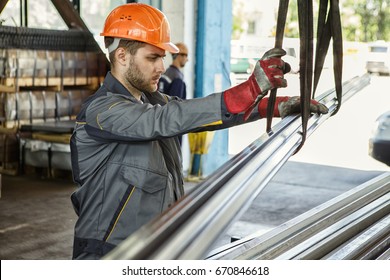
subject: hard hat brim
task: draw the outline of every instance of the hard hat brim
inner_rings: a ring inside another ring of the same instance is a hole
[[[162,49],[171,53],[179,53],[179,49],[175,44],[171,43],[165,43],[156,45],[154,45]]]
[[[143,42],[157,47],[171,53],[179,53],[179,48],[174,44],[170,42],[166,43],[155,44],[151,42],[148,42],[140,40],[136,40],[129,38],[117,37],[113,37],[115,38],[119,38],[125,40],[131,40]],[[107,36],[112,37],[111,34],[100,33],[102,34],[99,35],[103,36]]]

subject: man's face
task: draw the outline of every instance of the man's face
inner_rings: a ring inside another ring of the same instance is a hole
[[[166,72],[165,71],[163,60],[165,56],[165,51],[152,45],[146,44],[145,47],[139,48],[134,56],[130,54],[130,63],[125,74],[126,81],[139,90],[143,92],[155,92],[158,87],[158,83],[162,73]]]
[[[188,60],[188,55],[184,53],[183,54],[179,54],[179,58],[180,66],[183,68],[187,62]]]

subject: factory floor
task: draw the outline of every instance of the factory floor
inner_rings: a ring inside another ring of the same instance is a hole
[[[1,175],[2,183],[0,203],[0,260],[64,260],[71,259],[72,249],[73,228],[76,218],[70,200],[70,195],[76,189],[69,174],[62,174],[57,179],[33,173],[20,176]],[[264,190],[260,194],[243,216],[226,231],[211,249],[215,249],[229,242],[231,238],[241,238],[256,232],[266,231],[309,210],[318,205],[383,173],[383,171],[366,171],[291,161],[286,163]],[[186,189],[197,187],[196,183],[186,182]]]

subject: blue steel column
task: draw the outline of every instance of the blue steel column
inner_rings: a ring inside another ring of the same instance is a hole
[[[206,96],[218,90],[224,90],[230,87],[230,81],[229,77],[230,69],[230,45],[232,25],[232,0],[198,0],[198,7],[197,32],[195,73],[196,71],[195,86],[195,97],[199,97]],[[214,138],[207,154],[202,156],[202,175],[207,176],[228,160],[228,130],[221,130],[215,132]],[[220,85],[215,86],[215,76],[222,78]]]

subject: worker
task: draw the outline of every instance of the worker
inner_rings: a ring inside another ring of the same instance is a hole
[[[159,86],[158,90],[161,92],[171,96],[176,96],[184,100],[186,99],[186,85],[184,80],[184,76],[181,70],[185,65],[188,61],[188,50],[187,46],[183,43],[180,42],[175,44],[179,51],[178,53],[172,53],[172,63],[161,77],[159,82]],[[180,145],[182,142],[182,136],[180,134],[178,138]]]
[[[244,123],[243,114],[254,103],[257,96],[272,89],[287,86],[282,69],[286,67],[281,57],[286,53],[281,49],[271,49],[257,63],[253,73],[246,82],[225,91],[211,94],[206,97],[186,100],[166,95],[157,91],[159,79],[165,70],[163,61],[166,52],[178,53],[179,49],[171,42],[169,24],[164,14],[154,7],[139,3],[129,3],[117,7],[107,16],[102,34],[108,51],[111,68],[97,92],[86,100],[76,120],[75,128],[71,138],[71,153],[73,177],[78,186],[70,198],[78,218],[75,225],[73,255],[73,259],[99,259],[138,229],[169,207],[184,195],[181,150],[176,136],[189,132],[221,129]],[[286,97],[277,97],[274,117],[292,114],[300,101]],[[264,116],[268,98],[264,97],[247,121],[254,121]],[[327,113],[327,108],[323,105],[313,101],[311,108],[313,113]]]
[[[172,53],[172,63],[165,72],[160,79],[159,86],[159,91],[168,95],[172,96],[176,96],[182,99],[186,99],[186,85],[184,81],[184,76],[181,70],[185,66],[188,61],[188,50],[187,46],[183,43],[179,42],[180,43],[175,43],[176,47],[179,49],[179,53]]]

